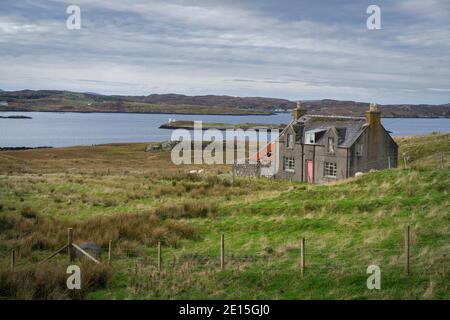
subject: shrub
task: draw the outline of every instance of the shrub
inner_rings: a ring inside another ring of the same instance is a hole
[[[21,209],[21,216],[25,218],[32,219],[36,219],[38,215],[37,211],[34,210],[31,206],[27,205]]]
[[[13,271],[7,270],[0,270],[0,299],[82,299],[86,297],[88,293],[94,290],[106,287],[111,276],[111,270],[106,266],[102,265],[98,265],[88,261],[83,261],[79,264],[82,273],[81,280],[81,290],[67,290],[66,279],[67,281],[66,266],[61,266],[50,263],[45,263],[38,266],[35,265]]]
[[[60,221],[46,217],[42,217],[35,221],[28,219],[16,219],[4,217],[0,217],[0,230],[4,229],[9,231],[5,234],[5,238],[14,239],[21,237],[21,248],[24,250],[39,250],[56,249],[66,242],[67,234],[67,228],[72,227],[74,230],[76,242],[87,241],[96,243],[102,246],[107,246],[110,240],[117,241],[135,241],[141,244],[154,245],[160,240],[169,245],[176,245],[180,238],[191,238],[195,236],[194,228],[187,226],[182,229],[181,224],[167,223],[161,220],[159,216],[152,211],[138,214],[121,213],[108,216],[99,216],[85,220],[76,222]]]

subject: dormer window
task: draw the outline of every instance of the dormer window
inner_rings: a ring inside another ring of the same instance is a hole
[[[335,153],[334,138],[332,137],[328,137],[328,148],[327,146],[328,153],[333,153],[333,154]]]
[[[310,132],[306,132],[305,137],[305,143],[308,144],[314,144],[315,142],[315,132],[313,131],[308,131]]]
[[[293,135],[289,133],[287,134],[286,147],[289,148],[293,148],[293,143],[294,143],[293,139]]]
[[[313,129],[315,130],[310,130],[305,132],[305,144],[316,144],[322,137],[326,131],[327,130],[321,129]]]

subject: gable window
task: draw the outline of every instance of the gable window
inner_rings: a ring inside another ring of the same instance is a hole
[[[324,165],[324,176],[327,177],[336,177],[337,175],[337,164],[333,162],[325,162]]]
[[[293,135],[289,133],[287,134],[286,147],[289,148],[293,148]]]
[[[287,172],[294,172],[295,166],[295,159],[290,157],[284,157],[284,170]]]
[[[335,152],[334,143],[334,138],[330,137],[328,137],[328,153],[333,153]]]

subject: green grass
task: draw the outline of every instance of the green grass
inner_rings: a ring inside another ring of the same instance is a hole
[[[10,249],[15,248],[19,251],[18,264],[20,268],[31,268],[64,242],[67,226],[75,227],[75,241],[95,241],[103,246],[102,261],[106,260],[107,241],[113,240],[113,266],[109,273],[103,272],[100,284],[86,291],[82,298],[99,299],[449,299],[450,209],[448,193],[450,174],[446,157],[444,170],[433,161],[420,161],[449,148],[448,136],[436,134],[433,138],[417,137],[400,140],[400,148],[414,155],[414,161],[420,165],[405,169],[393,169],[370,173],[358,178],[325,185],[309,185],[285,181],[239,178],[233,183],[227,167],[207,167],[204,175],[188,175],[193,166],[179,167],[170,166],[166,152],[144,153],[142,145],[123,145],[0,153],[3,161],[0,167],[0,256],[1,276],[13,277],[14,281],[0,283],[0,296],[7,298],[21,297],[30,298],[23,290],[11,292],[11,288],[23,288],[23,284],[7,270]],[[366,269],[372,263],[381,267],[381,290],[368,291]],[[411,226],[411,273],[408,277],[404,271],[404,227]],[[303,236],[306,240],[306,272],[302,279],[299,269],[299,241]],[[219,257],[219,241],[221,233],[225,235],[226,269],[220,272]],[[163,272],[157,272],[157,241],[163,242]],[[53,292],[50,287],[41,298],[68,297],[61,291]],[[54,265],[64,268],[67,264],[65,256],[57,256]],[[76,171],[66,171],[75,165]]]

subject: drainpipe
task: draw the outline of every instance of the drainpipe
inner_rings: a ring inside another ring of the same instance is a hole
[[[304,182],[304,166],[305,168],[304,159],[304,144],[301,144],[301,182]]]
[[[312,182],[314,185],[315,181],[315,172],[316,168],[315,155],[315,149],[316,145],[314,143],[313,148],[313,174],[312,172],[313,176]]]
[[[346,178],[350,177],[349,176],[350,165],[349,158],[349,148],[347,148],[346,151],[346,155],[347,167]]]

